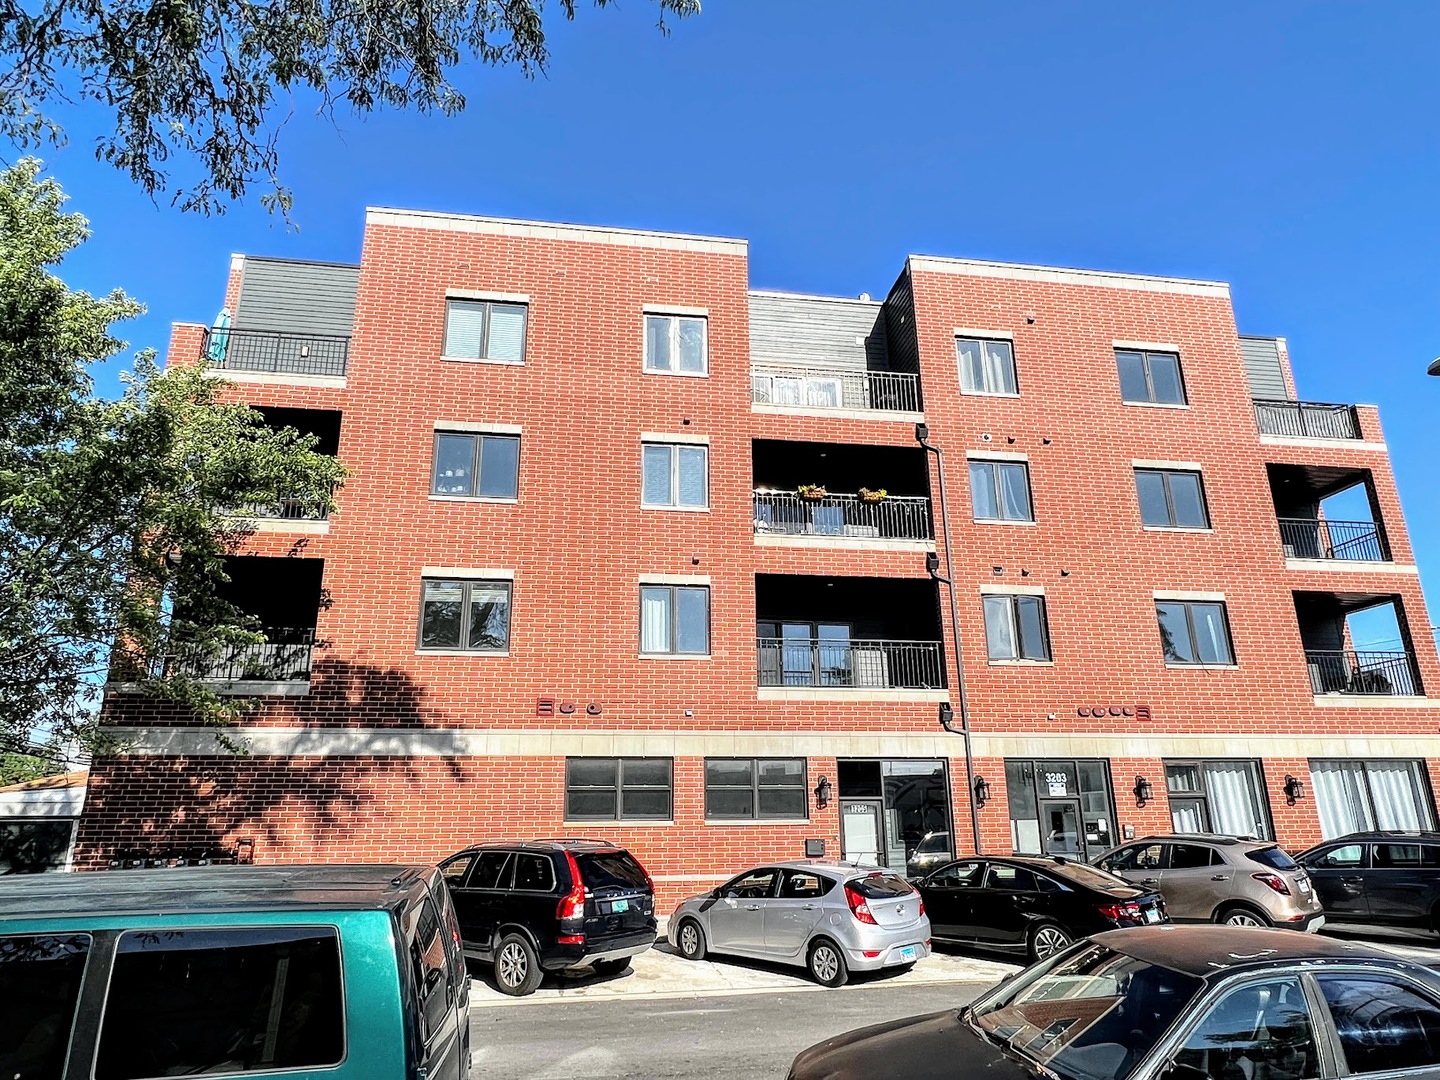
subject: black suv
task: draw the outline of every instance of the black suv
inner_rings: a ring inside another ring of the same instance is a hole
[[[526,842],[485,844],[464,850],[440,865],[450,888],[467,958],[493,962],[496,985],[503,993],[518,996],[534,992],[544,973],[591,965],[599,974],[618,974],[628,967],[632,956],[650,949],[657,935],[653,883],[641,864],[623,848],[599,839],[544,839]]]
[[[1331,839],[1296,856],[1296,861],[1307,870],[1330,923],[1423,929],[1440,932],[1440,833],[1425,831],[1377,831],[1354,833]]]

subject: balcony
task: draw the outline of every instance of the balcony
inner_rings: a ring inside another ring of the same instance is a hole
[[[875,501],[855,494],[827,493],[823,496],[803,496],[796,491],[755,490],[754,495],[754,531],[756,535],[927,541],[932,539],[929,499],[921,496],[885,496]]]
[[[919,374],[906,372],[797,366],[765,362],[752,365],[752,404],[786,409],[834,411],[869,411],[916,414],[921,411]]]
[[[329,514],[327,507],[307,499],[288,498],[271,503],[255,503],[243,505],[232,510],[230,516],[241,518],[288,521],[327,521]]]
[[[946,686],[941,641],[840,640],[829,638],[787,637],[757,638],[758,686],[763,687],[813,687],[847,689],[942,689]]]
[[[212,328],[206,332],[202,356],[213,369],[303,375],[340,377],[347,373],[350,336],[304,335],[282,332],[225,328]]]
[[[1259,430],[1262,435],[1305,438],[1349,440],[1358,440],[1362,438],[1356,411],[1353,405],[1257,399],[1254,403]]]
[[[285,628],[269,627],[262,630],[267,640],[260,643],[232,645],[217,653],[187,650],[184,646],[148,662],[147,669],[152,678],[179,675],[210,682],[232,683],[253,682],[309,682],[315,638],[314,628]]]
[[[1334,694],[1394,696],[1418,696],[1420,692],[1412,654],[1402,650],[1380,651],[1358,650],[1307,650],[1306,655],[1313,692],[1316,696]]]
[[[1389,561],[1388,549],[1382,531],[1374,521],[1337,521],[1303,518],[1280,518],[1278,521],[1286,558],[1346,561]]]

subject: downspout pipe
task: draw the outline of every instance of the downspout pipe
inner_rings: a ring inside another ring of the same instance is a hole
[[[948,508],[942,450],[930,443],[928,425],[918,422],[915,427],[916,440],[924,450],[936,457],[941,515],[941,531],[945,554],[945,575],[939,574],[939,560],[933,552],[927,554],[927,569],[932,579],[945,585],[948,591],[951,620],[951,632],[955,666],[955,677],[959,716],[959,728],[955,728],[952,711],[945,702],[940,709],[940,722],[945,731],[962,736],[966,775],[967,802],[969,806],[974,854],[982,854],[975,790],[975,779],[968,703],[958,625],[958,609],[954,583],[952,548],[948,519]]]

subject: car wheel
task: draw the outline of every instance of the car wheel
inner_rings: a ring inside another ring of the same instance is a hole
[[[1272,925],[1269,919],[1259,912],[1251,908],[1236,905],[1221,909],[1215,917],[1215,921],[1225,925],[1247,927],[1268,927]]]
[[[677,944],[681,955],[688,960],[703,960],[707,951],[704,933],[698,922],[693,919],[685,919],[679,927],[677,934]]]
[[[1053,923],[1043,923],[1033,928],[1030,932],[1028,942],[1029,955],[1032,961],[1045,959],[1071,945],[1074,939],[1065,929]]]
[[[808,969],[814,981],[825,987],[834,988],[844,985],[848,978],[848,967],[840,947],[828,939],[821,938],[811,946],[808,957]]]
[[[527,939],[518,934],[509,934],[502,938],[495,953],[494,972],[497,987],[501,992],[511,996],[525,996],[533,993],[540,983],[542,976],[536,952]]]
[[[595,962],[593,966],[596,973],[602,976],[616,976],[630,969],[631,965],[631,959],[627,958]]]

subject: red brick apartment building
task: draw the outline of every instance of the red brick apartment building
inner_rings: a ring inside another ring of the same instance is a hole
[[[265,705],[239,732],[250,753],[236,757],[185,718],[112,685],[104,712],[120,744],[93,766],[76,865],[235,848],[259,861],[435,859],[474,841],[564,835],[603,836],[630,846],[652,871],[666,901],[756,862],[814,851],[903,865],[918,846],[1093,855],[1125,838],[1173,828],[1262,834],[1295,848],[1354,828],[1435,826],[1433,779],[1440,767],[1440,667],[1376,409],[1299,401],[1283,339],[1238,336],[1227,284],[912,255],[884,301],[750,291],[743,240],[372,208],[359,266],[234,257],[226,297],[232,326],[176,325],[169,362],[210,361],[271,422],[312,431],[354,470],[328,520],[296,504],[254,509],[254,534],[232,568],[233,596],[269,628],[272,641],[206,670]],[[1381,605],[1395,615],[1390,650],[1356,652],[1347,617]]]

